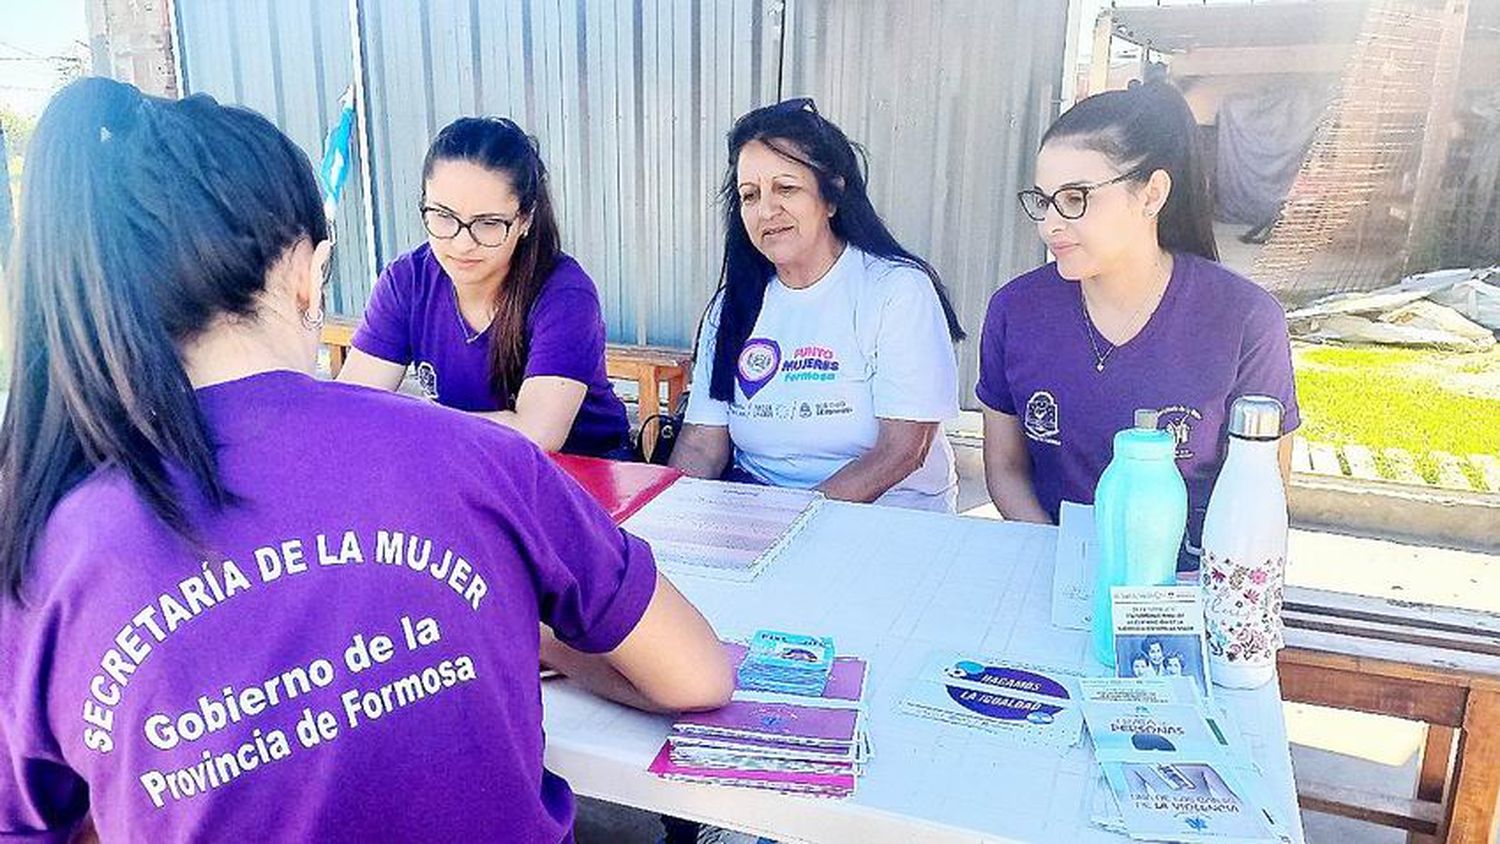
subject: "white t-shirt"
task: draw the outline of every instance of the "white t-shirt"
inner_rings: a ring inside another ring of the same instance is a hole
[[[810,287],[794,290],[772,277],[754,328],[739,357],[733,402],[713,400],[710,388],[721,301],[713,305],[700,334],[686,423],[728,427],[737,463],[759,479],[776,486],[812,488],[875,445],[879,418],[940,423],[958,415],[956,358],[941,305],[930,279],[920,270],[867,254],[849,245],[826,275]],[[885,493],[877,504],[953,512],[957,498],[953,452],[940,426],[923,466]]]

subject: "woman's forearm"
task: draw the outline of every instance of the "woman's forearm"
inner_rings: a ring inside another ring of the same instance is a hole
[[[566,440],[567,431],[559,432],[547,424],[540,424],[513,410],[478,412],[474,414],[516,431],[524,436],[545,452],[555,452],[561,449]]]
[[[514,410],[504,410],[477,414],[521,433],[546,452],[560,451],[567,440],[585,397],[587,388],[582,382],[558,376],[535,376],[525,379],[516,398]]]
[[[984,472],[987,490],[998,511],[1007,520],[1049,524],[1054,521],[1040,503],[1035,491],[1031,476],[1031,464],[1020,422],[1014,415],[986,408],[984,412]]]
[[[686,424],[672,449],[669,465],[693,478],[716,479],[722,476],[728,465],[732,449],[727,427]]]
[[[593,694],[642,711],[655,712],[666,711],[644,695],[602,655],[582,653],[562,644],[544,626],[542,630],[541,651],[541,664],[572,679]]]
[[[837,500],[872,503],[922,466],[932,445],[933,437],[941,435],[938,423],[903,421],[881,419],[881,432],[874,447],[837,471],[816,487],[828,497]]]
[[[986,469],[986,486],[997,509],[1006,520],[1050,524],[1054,521],[1041,505],[1033,489],[1029,476],[1023,474],[1006,472],[1002,470],[991,471]]]
[[[873,502],[911,473],[909,460],[899,455],[879,455],[872,451],[850,462],[818,486],[818,490],[831,499],[866,503]]]

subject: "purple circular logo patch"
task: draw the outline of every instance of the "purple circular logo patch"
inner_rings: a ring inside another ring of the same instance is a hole
[[[781,353],[778,344],[773,340],[762,338],[750,338],[745,344],[738,358],[738,382],[747,399],[751,397],[773,379],[777,372],[781,361]]]

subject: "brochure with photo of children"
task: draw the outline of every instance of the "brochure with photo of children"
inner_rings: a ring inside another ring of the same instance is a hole
[[[1193,680],[1200,694],[1211,699],[1201,591],[1197,586],[1169,586],[1165,587],[1113,587],[1111,593],[1117,677],[1133,678],[1184,676]]]

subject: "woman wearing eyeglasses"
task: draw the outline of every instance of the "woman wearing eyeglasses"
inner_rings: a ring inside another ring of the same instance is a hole
[[[1190,491],[1189,543],[1196,544],[1211,487],[1225,456],[1227,410],[1234,398],[1251,393],[1278,397],[1286,408],[1281,446],[1284,475],[1289,466],[1290,432],[1300,424],[1283,309],[1268,293],[1217,263],[1208,190],[1195,139],[1196,124],[1181,94],[1164,81],[1088,97],[1060,117],[1044,135],[1036,166],[1036,185],[1018,197],[1056,261],[1012,280],[992,296],[983,330],[978,397],[985,406],[985,475],[990,495],[1005,518],[1054,523],[1063,499],[1087,504],[1111,455],[1113,434],[1131,425],[1137,407],[1158,410],[1158,425],[1176,437],[1178,463]]]
[[[722,191],[725,208],[725,254],[720,291],[701,329],[685,427],[672,453],[672,464],[689,474],[821,490],[831,498],[952,511],[956,492],[953,454],[941,430],[942,421],[957,415],[956,362],[952,343],[963,336],[934,269],[898,244],[871,205],[856,150],[839,128],[818,114],[810,99],[798,99],[751,111],[737,122],[729,136],[729,165]]]
[[[460,118],[444,128],[430,146],[424,162],[420,211],[429,241],[391,262],[377,283],[338,380],[395,390],[411,364],[426,396],[448,407],[475,413],[518,430],[546,450],[610,457],[629,455],[626,411],[606,378],[605,333],[596,286],[575,260],[561,252],[559,230],[549,195],[546,170],[535,143],[512,121],[501,118]]]

